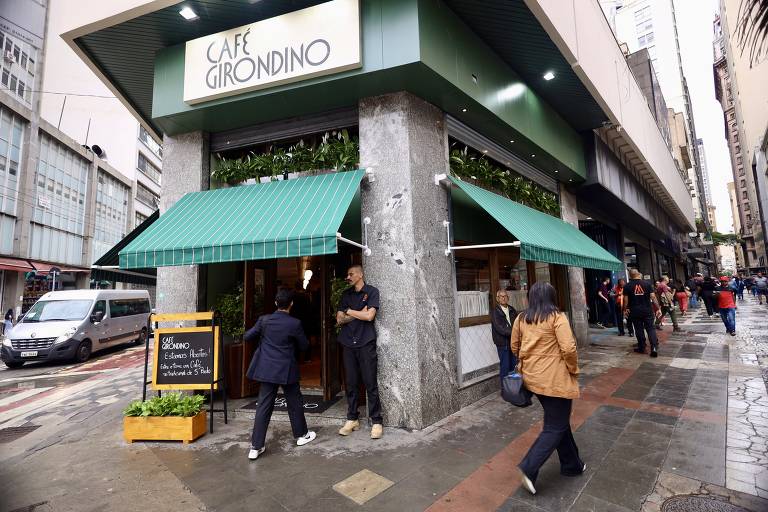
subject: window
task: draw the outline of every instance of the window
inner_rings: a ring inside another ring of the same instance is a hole
[[[143,142],[152,152],[156,154],[162,158],[162,148],[149,134],[144,128],[143,126],[140,126],[139,131],[139,140]]]
[[[638,23],[647,19],[651,17],[651,6],[646,6],[637,10],[634,14],[635,22]]]
[[[140,152],[138,154],[138,161],[137,166],[140,171],[148,177],[158,184],[161,184],[161,171],[146,158],[147,157]]]
[[[489,317],[491,296],[490,255],[488,250],[469,249],[458,251],[455,259],[460,325],[467,322],[461,322],[462,319],[482,320],[482,323],[489,323]]]
[[[100,300],[95,303],[93,310],[91,314],[102,313],[102,315],[106,316],[106,301],[102,300]]]
[[[746,190],[742,191],[742,197],[743,199],[747,199],[748,198],[748,194]]]
[[[750,203],[745,203],[744,206],[744,210],[746,211],[750,211],[751,209]]]
[[[2,74],[2,80],[1,78],[2,85],[7,87],[9,83],[9,72],[7,69],[3,69]]]
[[[151,191],[146,187],[139,183],[138,182],[137,187],[136,199],[148,206],[152,208],[157,208],[159,203],[159,198]]]
[[[150,313],[149,301],[145,299],[120,299],[118,300],[109,300],[110,317],[115,318],[134,315],[145,314]]]
[[[505,291],[509,298],[509,305],[519,312],[526,309],[528,305],[528,294],[529,284],[527,268],[527,264],[525,260],[521,260],[519,256],[519,249],[511,250],[500,250],[498,257],[498,290]]]
[[[747,187],[746,186],[746,182],[743,178],[740,182],[740,186],[743,188]]]

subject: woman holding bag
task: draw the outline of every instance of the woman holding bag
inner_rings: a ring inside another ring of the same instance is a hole
[[[526,388],[535,394],[544,409],[544,422],[542,431],[518,467],[520,471],[523,487],[532,494],[537,493],[534,486],[540,468],[556,449],[561,463],[561,474],[568,476],[579,476],[586,470],[586,465],[581,459],[569,425],[573,399],[579,397],[577,352],[576,343],[567,318],[556,306],[556,291],[549,283],[537,282],[531,288],[529,294],[529,307],[514,320],[511,338],[511,350],[518,358],[520,371]]]

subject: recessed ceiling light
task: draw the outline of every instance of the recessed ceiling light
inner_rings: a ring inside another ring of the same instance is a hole
[[[462,107],[461,110],[461,112],[467,112],[467,108]]]
[[[516,142],[513,140],[508,141],[511,143],[512,143]]]
[[[486,150],[483,150],[483,153],[487,153],[488,152],[487,148]]]
[[[557,170],[553,171],[556,173],[559,173],[559,171]]]
[[[570,182],[572,182],[572,179],[567,180]]]
[[[531,157],[535,157],[536,155],[535,154],[531,154]]]
[[[184,19],[189,20],[193,20],[198,18],[198,16],[192,8],[188,6],[184,6],[179,12],[179,13]]]
[[[548,81],[554,79],[555,77],[555,75],[553,71],[547,71],[543,76],[544,79]]]

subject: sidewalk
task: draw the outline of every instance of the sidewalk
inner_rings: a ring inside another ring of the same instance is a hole
[[[131,510],[137,501],[168,510],[344,511],[349,510],[394,511],[588,511],[650,511],[669,510],[768,510],[768,394],[759,362],[768,363],[768,308],[750,300],[739,304],[736,337],[726,336],[720,318],[709,320],[698,311],[683,319],[684,334],[671,333],[671,326],[660,332],[660,356],[655,359],[632,352],[634,338],[616,336],[615,329],[593,330],[591,346],[580,352],[582,398],[574,402],[573,427],[588,472],[577,478],[560,477],[556,455],[542,468],[535,497],[519,488],[515,467],[540,431],[541,407],[516,409],[493,394],[420,432],[386,428],[384,440],[370,441],[368,427],[345,439],[336,434],[339,425],[309,424],[318,431],[318,440],[300,449],[293,444],[288,424],[277,420],[270,429],[266,451],[255,463],[246,459],[251,422],[239,417],[226,426],[217,421],[216,432],[190,445],[163,443],[125,444],[120,437],[119,417],[81,438],[30,453],[3,484],[6,491],[25,492],[25,503],[47,500],[51,510],[95,510],[97,501],[107,501],[109,510]],[[66,491],[69,481],[80,482],[95,497],[93,507],[77,508],[84,496],[76,485]],[[33,478],[57,482],[57,494],[51,498],[45,485],[30,486]],[[97,478],[70,474],[74,454],[80,471],[95,473]],[[702,501],[697,504],[685,503],[683,499]]]

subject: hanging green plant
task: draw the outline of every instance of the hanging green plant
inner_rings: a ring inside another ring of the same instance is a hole
[[[263,152],[257,153],[252,151],[242,158],[227,159],[220,155],[216,156],[212,176],[215,180],[232,185],[251,179],[259,179],[265,177],[275,177],[287,172],[296,172],[326,170],[346,171],[358,168],[359,156],[359,137],[350,135],[346,129],[325,133],[316,145],[306,143],[303,139],[292,145],[269,145]]]

